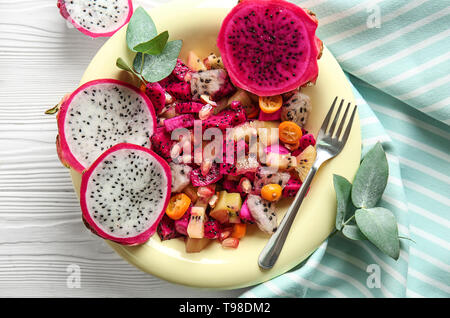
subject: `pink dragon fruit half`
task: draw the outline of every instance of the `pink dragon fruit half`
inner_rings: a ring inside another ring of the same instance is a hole
[[[223,21],[217,42],[226,69],[234,85],[259,96],[271,96],[286,93],[310,82],[315,83],[318,73],[317,59],[321,56],[322,43],[315,35],[318,24],[316,17],[311,12],[284,0],[244,0],[234,7]]]
[[[84,34],[94,38],[99,37],[110,37],[121,28],[130,21],[133,11],[132,0],[98,0],[94,1],[90,0],[58,0],[57,5],[62,16],[68,21],[77,29]]]
[[[150,138],[156,128],[156,115],[151,101],[145,94],[135,87],[127,83],[113,79],[101,79],[87,82],[70,95],[68,99],[63,102],[57,116],[59,137],[58,137],[57,148],[62,162],[65,166],[69,166],[80,173],[88,167],[106,150],[119,143],[130,143],[150,148]]]
[[[125,245],[135,245],[144,243],[154,234],[160,221],[164,214],[170,198],[171,188],[171,172],[167,163],[152,151],[146,148],[131,144],[122,143],[110,148],[99,157],[83,175],[80,190],[80,202],[83,219],[92,232],[103,238]]]

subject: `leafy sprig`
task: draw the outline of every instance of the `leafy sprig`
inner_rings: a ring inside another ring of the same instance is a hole
[[[181,50],[182,44],[182,40],[168,41],[170,32],[166,31],[158,34],[155,24],[152,19],[144,9],[140,7],[135,10],[127,28],[126,39],[128,48],[132,51],[137,53],[131,66],[123,59],[119,57],[116,62],[116,66],[121,69],[130,72],[139,78],[143,83],[150,82],[157,82],[165,78],[171,74],[176,65],[177,59]]]
[[[337,210],[335,226],[337,231],[339,231],[346,237],[353,240],[368,240],[384,253],[397,261],[400,251],[400,245],[397,222],[393,213],[388,209],[376,206],[384,192],[387,182],[389,173],[389,169],[386,155],[380,143],[377,143],[365,156],[356,174],[353,184],[343,177],[335,174],[333,179],[337,202]]]

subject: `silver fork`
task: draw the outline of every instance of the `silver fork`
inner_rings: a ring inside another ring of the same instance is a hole
[[[344,103],[344,99],[341,100],[340,104],[332,123],[328,130],[327,129],[338,98],[337,96],[334,100],[330,109],[326,116],[318,134],[316,148],[317,155],[312,167],[306,177],[293,202],[287,211],[280,224],[277,230],[271,237],[259,256],[258,262],[260,267],[264,269],[269,269],[273,267],[282,249],[291,226],[313,179],[318,169],[323,163],[339,154],[346,143],[350,133],[357,107],[354,107],[350,118],[346,126],[344,133],[340,139],[341,135],[344,128],[345,122],[350,109],[351,103],[348,103],[338,128],[336,132],[335,130],[339,120],[339,116]]]

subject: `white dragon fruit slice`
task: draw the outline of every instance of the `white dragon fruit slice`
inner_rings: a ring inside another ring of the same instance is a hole
[[[111,36],[129,21],[133,13],[133,6],[131,0],[98,0],[94,1],[90,0],[58,0],[57,5],[60,10],[61,15],[67,20],[76,28],[83,33],[93,38],[100,37],[107,37]]]
[[[291,98],[284,103],[281,109],[281,121],[290,121],[294,122],[300,126],[300,127],[304,127],[307,122],[310,113],[312,109],[311,100],[308,96],[297,91]]]
[[[247,206],[256,224],[260,230],[269,234],[273,234],[277,228],[277,218],[275,212],[275,203],[267,201],[263,199],[257,195],[249,194],[247,198]]]
[[[108,79],[90,81],[76,90],[61,106],[58,116],[59,143],[57,147],[63,164],[81,172],[91,165],[104,151],[119,143],[130,143],[150,148],[150,138],[156,128],[156,116],[151,102],[146,95],[130,84],[116,80]]]
[[[186,187],[190,184],[190,174],[192,169],[190,166],[182,164],[177,164],[173,162],[169,164],[171,170],[172,178],[172,185],[171,192],[180,192]]]
[[[80,197],[81,208],[84,222],[94,233],[103,238],[125,245],[135,245],[144,243],[155,233],[157,226],[164,214],[170,198],[171,180],[171,174],[169,166],[164,160],[149,149],[135,145],[123,143],[111,148],[101,155],[83,175],[81,184]]]

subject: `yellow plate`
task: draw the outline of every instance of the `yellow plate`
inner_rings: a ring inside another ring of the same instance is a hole
[[[359,120],[357,116],[350,137],[341,154],[322,167],[317,174],[296,218],[279,259],[273,269],[266,271],[261,270],[257,264],[258,256],[269,237],[252,225],[240,243],[238,249],[224,249],[217,242],[213,242],[202,252],[195,254],[186,254],[183,240],[178,239],[162,242],[156,234],[144,246],[128,247],[108,242],[116,252],[129,262],[144,271],[168,281],[189,286],[223,289],[239,288],[256,284],[268,280],[289,270],[306,258],[325,240],[334,227],[336,203],[332,180],[333,173],[339,174],[351,180],[356,172],[360,158],[360,137]],[[159,31],[169,30],[171,39],[182,39],[184,43],[181,56],[186,57],[188,51],[193,50],[200,56],[205,56],[212,52],[219,53],[216,46],[216,39],[222,20],[237,1],[221,0],[181,0],[149,11],[156,24]],[[311,97],[313,110],[306,128],[316,135],[333,99],[338,96],[354,103],[354,97],[350,86],[342,70],[330,52],[325,48],[323,55],[319,62],[319,76],[316,86],[301,90]],[[107,41],[91,62],[82,79],[81,84],[94,79],[105,78],[117,78],[133,83],[133,77],[115,67],[116,58],[122,57],[131,64],[133,55],[127,49],[125,37],[127,28],[123,28]],[[277,206],[278,220],[282,217],[291,200],[285,200]],[[80,175],[71,170],[72,177],[76,191],[79,193]]]

